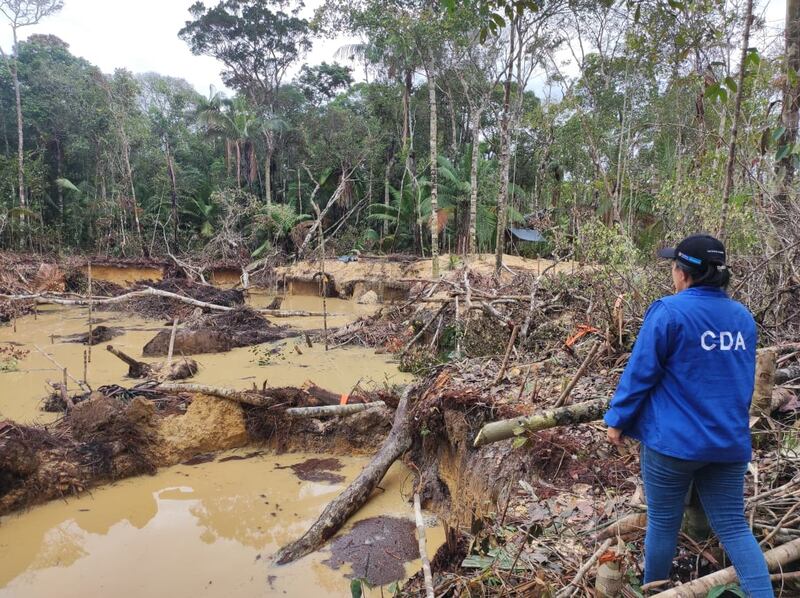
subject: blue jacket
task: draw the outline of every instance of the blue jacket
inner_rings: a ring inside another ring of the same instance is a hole
[[[729,298],[723,290],[710,287],[694,287],[656,301],[648,309],[632,353],[604,419],[607,425],[621,429],[625,435],[638,439],[650,449],[680,459],[715,462],[743,462],[751,459],[751,440],[749,426],[749,410],[754,384],[757,334],[754,319],[745,307]]]

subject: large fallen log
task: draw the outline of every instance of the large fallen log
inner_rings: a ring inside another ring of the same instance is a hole
[[[341,396],[307,381],[302,387],[283,387],[265,388],[259,391],[255,389],[241,391],[229,388],[187,383],[161,383],[157,388],[162,391],[177,393],[196,393],[229,400],[258,407],[286,407],[286,405],[304,405],[304,408],[317,408],[328,405],[334,405],[338,406]],[[362,407],[361,403],[366,403],[368,395],[361,395],[356,397],[349,397],[348,402],[355,403],[348,407]]]
[[[170,392],[176,392],[197,393],[229,400],[245,404],[259,407],[268,406],[275,402],[271,397],[256,391],[238,391],[234,389],[217,387],[199,384],[189,384],[163,383],[158,386],[159,390]]]
[[[545,410],[529,416],[524,416],[485,424],[476,437],[473,444],[476,447],[514,437],[526,431],[533,432],[555,427],[591,422],[602,418],[608,406],[609,398],[600,398],[559,408]]]
[[[365,504],[374,489],[380,483],[391,464],[410,448],[412,442],[407,414],[408,402],[413,386],[409,386],[403,393],[395,413],[392,429],[378,452],[352,483],[344,491],[328,504],[317,520],[301,538],[281,548],[276,554],[274,558],[278,564],[288,564],[312,552],[333,536],[360,507]]]
[[[652,598],[698,598],[705,597],[712,588],[733,582],[737,579],[735,570],[732,566],[718,571],[672,589],[657,594]],[[772,570],[782,568],[789,563],[800,559],[800,538],[799,538],[764,553],[768,568]]]

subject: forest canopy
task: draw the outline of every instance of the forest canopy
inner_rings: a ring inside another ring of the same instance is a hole
[[[492,0],[326,0],[309,19],[300,1],[223,0],[215,4],[195,3],[178,35],[195,54],[215,57],[229,92],[200,93],[180,78],[158,73],[106,72],[70,52],[69,40],[38,34],[19,39],[13,9],[37,23],[62,8],[52,0],[0,1],[16,41],[0,57],[0,246],[9,249],[135,256],[200,253],[209,259],[251,260],[269,252],[294,253],[319,208],[331,251],[406,252],[421,254],[515,251],[611,262],[636,258],[666,240],[699,230],[721,233],[738,253],[759,253],[784,242],[798,213],[800,29],[797,0],[787,0],[785,26],[777,33],[766,27],[758,2],[706,0],[530,1]],[[319,65],[305,62],[315,41],[342,34],[359,39]],[[506,232],[511,226],[539,229],[546,244],[514,244]]]

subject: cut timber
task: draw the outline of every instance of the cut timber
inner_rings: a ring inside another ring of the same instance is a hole
[[[147,363],[136,360],[109,344],[105,349],[128,365],[129,368],[127,376],[131,378],[147,378],[153,376],[153,368]]]
[[[599,531],[596,537],[598,541],[618,536],[623,536],[635,532],[643,531],[647,524],[647,516],[646,512],[635,512],[621,518]]]
[[[476,447],[514,437],[520,429],[532,432],[561,426],[585,423],[601,419],[608,407],[609,399],[601,398],[559,408],[545,410],[532,415],[494,422],[485,425],[479,432],[474,441],[474,446]]]
[[[409,398],[413,387],[409,386],[403,393],[395,413],[392,429],[376,455],[351,484],[344,491],[328,504],[318,519],[302,537],[280,549],[274,558],[278,564],[288,564],[312,552],[334,535],[344,524],[368,499],[373,490],[380,482],[389,468],[411,445],[411,434],[407,415]]]
[[[733,566],[724,569],[669,590],[657,594],[652,598],[704,598],[713,587],[727,584],[736,581],[736,574]],[[800,559],[800,538],[799,538],[764,553],[769,570],[782,569],[787,564]]]
[[[316,407],[302,407],[286,409],[286,414],[291,417],[298,418],[311,418],[328,417],[348,415],[363,411],[372,408],[387,406],[384,401],[375,401],[369,403],[337,405],[328,405]]]
[[[775,382],[776,361],[777,356],[774,351],[768,350],[758,352],[756,359],[756,365],[755,382],[750,411],[750,416],[768,416],[771,412],[773,390]]]

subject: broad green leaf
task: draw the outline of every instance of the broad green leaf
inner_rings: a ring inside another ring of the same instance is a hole
[[[784,144],[779,147],[776,152],[775,159],[777,161],[781,161],[790,154],[791,146],[787,144]]]
[[[733,79],[732,77],[728,76],[724,79],[725,84],[731,91],[735,93],[737,91],[738,87],[736,83]]]
[[[57,178],[55,182],[60,188],[69,190],[75,192],[79,192],[79,190],[69,179],[65,178]]]
[[[774,132],[772,134],[772,138],[773,142],[778,142],[783,136],[786,131],[786,127],[782,126],[781,126],[777,128],[776,128]]]
[[[361,580],[355,579],[351,581],[350,587],[351,593],[352,598],[362,598],[363,592]]]

